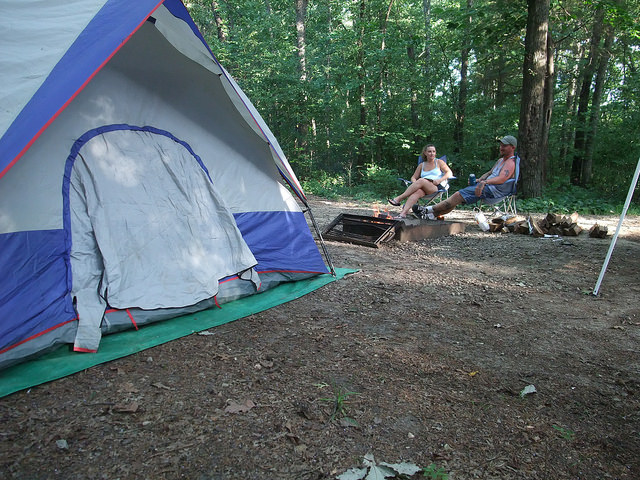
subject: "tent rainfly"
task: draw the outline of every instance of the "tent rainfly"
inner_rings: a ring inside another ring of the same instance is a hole
[[[276,139],[246,96],[214,56],[180,0],[69,0],[62,2],[6,0],[0,18],[0,362],[0,369],[66,343],[81,352],[96,352],[103,334],[212,307],[262,291],[284,282],[328,272],[300,207],[281,180],[308,206],[303,191]]]

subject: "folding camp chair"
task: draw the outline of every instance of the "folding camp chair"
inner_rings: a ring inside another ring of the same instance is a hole
[[[440,184],[443,188],[432,194],[423,196],[418,203],[425,202],[427,203],[422,203],[425,207],[429,205],[437,203],[442,200],[443,197],[448,199],[449,181],[456,179],[456,177],[452,176],[446,181]],[[400,181],[404,184],[405,188],[409,186],[412,182],[406,179],[398,177]],[[447,156],[443,155],[442,157],[438,158],[438,160],[442,160],[447,164]],[[424,161],[421,155],[418,158],[418,166]]]
[[[488,214],[493,217],[501,216],[504,217],[511,217],[517,215],[517,208],[516,204],[517,196],[517,183],[519,179],[520,169],[520,158],[516,152],[515,167],[515,173],[514,177],[506,181],[503,185],[510,186],[508,193],[501,197],[497,198],[487,199],[487,198],[480,200],[477,209],[482,212],[484,206],[491,207],[492,211]]]

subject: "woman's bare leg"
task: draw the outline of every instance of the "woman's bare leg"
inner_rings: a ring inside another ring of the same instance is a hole
[[[406,201],[399,215],[401,217],[405,217],[412,207],[417,203],[419,199],[426,195],[429,195],[437,192],[438,188],[430,181],[423,178],[419,179],[408,187],[403,194],[393,199],[396,203],[400,203],[406,197]]]
[[[419,190],[423,192],[421,196],[437,192],[437,187],[433,183],[428,180],[421,178],[415,182],[410,185],[402,194],[394,198],[393,200],[398,203],[407,198],[415,193]]]
[[[426,195],[423,190],[418,190],[408,197],[407,198],[405,203],[401,211],[399,216],[404,217],[406,216],[413,206],[417,203],[419,199]]]

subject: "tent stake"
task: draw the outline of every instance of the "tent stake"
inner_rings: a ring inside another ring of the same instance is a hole
[[[592,295],[597,296],[602,281],[610,259],[614,248],[624,219],[632,198],[638,179],[640,172],[640,158],[639,158],[636,170],[632,181],[630,187],[616,231],[613,237],[603,265],[598,279]]]

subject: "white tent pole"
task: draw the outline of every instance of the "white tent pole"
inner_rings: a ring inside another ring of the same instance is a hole
[[[632,198],[640,173],[640,158],[639,158],[636,170],[632,181],[630,187],[624,207],[618,223],[616,231],[613,237],[603,265],[598,279],[594,288],[593,295],[597,295],[611,256],[624,219]]]

